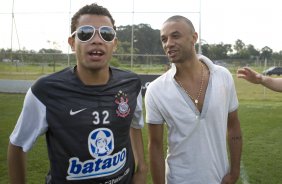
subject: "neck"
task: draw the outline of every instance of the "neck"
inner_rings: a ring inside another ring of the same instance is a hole
[[[76,72],[76,73],[79,78],[83,83],[83,84],[88,85],[103,85],[107,83],[110,77],[110,69],[108,67],[102,70],[84,70],[82,71],[78,66]]]
[[[184,78],[182,79],[187,78],[185,79],[189,78],[193,80],[195,78],[199,77],[201,75],[202,69],[202,64],[200,60],[196,59],[195,60],[191,60],[183,63],[180,63],[176,64],[176,68],[177,70],[175,76],[175,77],[179,79]]]

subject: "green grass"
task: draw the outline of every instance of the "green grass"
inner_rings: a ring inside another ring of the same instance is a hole
[[[282,130],[282,106],[281,102],[273,102],[267,103],[264,101],[259,103],[257,102],[242,102],[240,109],[241,124],[243,132],[244,141],[243,152],[242,158],[244,166],[249,178],[249,183],[274,184],[281,183],[282,157],[282,141],[280,137]]]
[[[273,92],[259,85],[251,84],[241,79],[235,79],[235,84],[240,104],[239,109],[239,115],[241,123],[241,127],[243,132],[243,138],[242,171],[241,169],[242,178],[236,183],[241,184],[245,184],[245,179],[251,184],[277,184],[281,183],[282,158],[282,141],[281,137],[282,127],[282,93]],[[22,107],[24,96],[23,94],[8,94],[0,93],[0,180],[0,184],[8,184],[6,156],[9,136],[13,129]],[[38,141],[28,155],[27,179],[29,184],[33,184],[44,183],[44,179],[49,167],[46,145],[44,135],[38,139]],[[147,134],[147,127],[145,126],[143,130],[144,144],[146,160],[148,161],[148,154],[147,147],[148,143]],[[151,178],[148,174],[148,184],[151,184]]]

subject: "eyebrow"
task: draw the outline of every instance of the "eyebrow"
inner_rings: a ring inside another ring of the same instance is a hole
[[[181,33],[177,30],[175,31],[174,31],[168,34],[168,36],[171,35],[180,35]],[[167,35],[162,34],[159,36],[163,37]]]
[[[171,35],[178,34],[182,34],[177,30],[171,33],[169,34]]]

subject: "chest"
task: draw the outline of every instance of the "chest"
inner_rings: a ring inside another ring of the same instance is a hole
[[[116,89],[118,90],[105,91],[102,93],[96,93],[92,94],[86,93],[69,93],[64,95],[60,94],[54,94],[50,96],[46,107],[46,117],[48,124],[49,128],[56,128],[65,127],[75,128],[79,129],[83,127],[92,128],[106,127],[109,126],[116,128],[123,128],[130,125],[136,105],[137,92],[135,92],[124,90],[120,90]]]

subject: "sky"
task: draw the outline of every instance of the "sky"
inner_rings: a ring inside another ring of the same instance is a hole
[[[282,51],[282,10],[281,1],[277,0],[175,0],[91,0],[14,0],[14,7],[13,0],[1,0],[0,5],[0,48],[8,49],[12,47],[15,50],[24,49],[37,51],[43,48],[59,49],[66,53],[70,51],[67,41],[67,39],[70,34],[70,20],[73,14],[84,5],[95,2],[109,9],[113,16],[116,22],[116,26],[145,23],[150,25],[154,29],[160,29],[163,22],[169,17],[176,14],[185,16],[192,21],[196,30],[200,35],[202,43],[215,44],[221,43],[234,45],[236,40],[240,39],[247,45],[252,44],[257,49],[261,49],[266,46],[270,47],[274,52]],[[14,12],[14,18],[12,18],[12,12]]]

